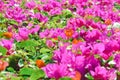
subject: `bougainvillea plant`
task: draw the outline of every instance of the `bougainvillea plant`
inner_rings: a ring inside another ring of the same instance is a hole
[[[120,0],[0,0],[0,80],[120,80]]]

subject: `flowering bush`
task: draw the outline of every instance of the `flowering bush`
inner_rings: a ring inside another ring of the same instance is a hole
[[[120,80],[120,0],[0,0],[0,80]]]

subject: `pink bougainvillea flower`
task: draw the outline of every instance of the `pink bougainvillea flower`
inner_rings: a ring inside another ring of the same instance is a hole
[[[0,41],[0,45],[4,47],[8,50],[10,50],[13,46],[13,41],[12,40],[8,40],[2,39],[4,40]]]
[[[76,29],[85,25],[85,23],[84,19],[78,18],[70,18],[67,22],[67,26],[65,27],[69,28]]]
[[[91,75],[93,76],[95,80],[102,79],[103,80],[107,80],[108,75],[107,74],[107,70],[103,67],[97,66],[95,69],[95,71],[90,71]]]
[[[44,67],[43,68],[43,69],[49,78],[55,78],[57,80],[62,77],[67,77],[65,76],[72,77],[76,74],[75,73],[74,71],[69,71],[68,67],[66,66],[68,65],[63,64],[57,65],[59,64],[49,64]]]
[[[57,1],[54,0],[49,0],[49,1],[47,1],[47,3],[43,5],[43,10],[48,12],[52,10],[53,11],[55,8],[61,8],[61,3]],[[53,9],[53,10],[52,9]],[[56,10],[57,10],[57,9]]]
[[[94,41],[100,38],[101,32],[99,30],[95,29],[91,31],[88,31],[86,37],[84,38],[88,41]]]
[[[65,49],[65,47],[63,48],[60,49],[62,50],[56,50],[54,53],[53,59],[57,61],[55,62],[58,62],[60,65],[60,63],[68,65],[72,68],[77,70],[81,70],[81,71],[85,69],[83,69],[85,65],[84,63],[85,61],[85,57],[83,56],[77,56],[70,51]]]
[[[103,53],[103,52],[105,49],[105,45],[102,43],[96,43],[98,44],[94,44],[94,49],[93,49],[95,53]]]
[[[105,43],[105,49],[102,54],[100,54],[102,57],[103,58],[106,60],[109,59],[110,56],[112,56],[112,52],[119,50],[119,45],[117,41],[116,40],[112,40],[110,41]]]
[[[108,71],[108,79],[111,80],[117,79],[116,70],[112,68]]]
[[[46,43],[47,46],[50,47],[54,47],[55,45],[51,40],[47,40]]]
[[[37,13],[34,15],[34,18],[36,18],[41,22],[42,22],[46,23],[48,20],[48,18],[47,17],[42,15],[43,14]]]
[[[1,0],[0,1],[0,11],[1,13],[4,9],[4,2]]]
[[[31,29],[30,28],[30,33],[33,34],[37,33],[40,29],[40,26],[39,25],[35,25],[35,27]]]
[[[36,6],[36,4],[34,0],[32,0],[28,2],[25,4],[26,7],[30,9],[34,9]]]
[[[51,10],[50,10],[49,14],[53,16],[56,15],[60,15],[62,13],[62,9],[60,8],[55,8]]]
[[[118,69],[119,72],[120,70],[120,54],[116,54],[114,59],[115,63],[115,65]]]
[[[15,34],[14,38],[18,41],[27,40],[29,37],[29,33],[30,33],[29,29],[25,28],[19,28],[19,32]]]
[[[48,12],[52,9],[53,9],[53,5],[51,4],[45,4],[43,7],[44,12],[45,11],[49,11]]]
[[[39,34],[40,38],[46,38],[47,36],[47,39],[50,33],[50,32],[47,28],[44,32],[40,32]]]
[[[86,59],[85,67],[88,71],[92,70],[96,69],[94,68],[100,65],[100,61],[93,56],[91,56]]]
[[[105,67],[97,66],[95,69],[95,71],[90,71],[91,74],[95,80],[100,80],[98,79],[103,80],[108,80],[109,79],[114,80],[116,78],[116,74],[114,69],[107,70]]]
[[[14,49],[14,44],[12,39],[10,40],[6,40],[4,39],[0,41],[0,45],[6,48],[7,50],[7,55],[15,54],[14,53],[15,50]]]
[[[6,10],[6,14],[5,14],[8,19],[13,19],[17,21],[17,22],[21,22],[26,19],[25,14],[23,14],[23,9],[19,7],[15,7],[13,8],[9,8]]]

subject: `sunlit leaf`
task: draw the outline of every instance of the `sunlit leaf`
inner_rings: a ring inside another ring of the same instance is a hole
[[[3,53],[1,54],[0,55],[6,55],[7,51],[7,49],[1,46],[0,47],[0,53]]]

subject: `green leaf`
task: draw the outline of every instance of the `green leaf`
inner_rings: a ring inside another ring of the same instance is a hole
[[[72,80],[72,79],[68,77],[63,77],[65,78],[61,78],[58,80]]]
[[[4,31],[5,30],[6,30],[7,25],[4,23],[1,24],[0,22],[0,30]]]
[[[7,71],[12,72],[17,72],[13,69],[15,68],[9,67],[8,66]]]
[[[93,56],[96,58],[100,58],[100,55],[97,54]]]
[[[54,79],[49,79],[52,80],[56,80]]]
[[[117,70],[117,74],[120,75],[120,72],[118,71]]]
[[[60,17],[58,16],[53,16],[52,19],[54,21],[56,21],[60,20]]]
[[[41,15],[48,16],[48,13],[44,11],[40,12],[43,14]]]
[[[4,23],[7,22],[7,19],[3,18],[0,18],[0,23]]]
[[[23,8],[25,7],[25,0],[22,0],[22,2],[20,6]]]
[[[114,4],[115,8],[120,10],[120,4],[115,4],[115,6]]]
[[[69,10],[63,10],[63,14],[62,14],[65,18],[69,18],[73,16],[72,12]]]
[[[7,51],[7,49],[1,46],[0,47],[0,53],[3,53],[1,54],[0,55],[6,55]]]
[[[43,70],[37,70],[35,71],[34,71],[30,77],[30,80],[37,80],[37,79],[45,77],[45,74]]]
[[[11,77],[11,79],[9,80],[21,80],[21,78],[19,77]]]
[[[2,37],[4,32],[0,32],[0,37]]]
[[[8,24],[17,25],[19,24],[14,20],[9,20],[8,22],[10,23]]]
[[[7,57],[9,57],[9,67],[15,68],[13,69],[17,71],[19,70],[18,62],[21,58],[21,56],[17,54],[15,54]]]
[[[7,22],[7,18],[4,17],[3,14],[0,13],[0,23],[6,23]]]
[[[16,46],[19,48],[24,48],[25,50],[33,52],[33,53],[36,52],[36,48],[39,44],[37,41],[33,40],[29,40],[25,41],[16,43]]]
[[[26,46],[24,49],[29,51],[36,52],[36,50],[34,46]]]
[[[22,75],[28,75],[29,76],[35,71],[31,68],[24,68],[20,69],[20,70],[19,74]]]
[[[89,80],[94,80],[94,78],[88,73],[84,76]]]
[[[38,57],[41,59],[47,61],[47,60],[51,60],[52,56],[52,53],[45,53],[47,54],[42,54]]]
[[[108,33],[107,36],[109,37],[113,34],[110,33]]]
[[[36,13],[40,11],[38,9],[34,9],[34,13]]]
[[[49,49],[45,48],[41,48],[40,51],[40,53],[44,53],[42,54],[52,51]]]
[[[34,23],[37,23],[38,25],[39,21],[39,20],[35,18],[33,19]]]
[[[30,47],[34,47],[39,45],[39,43],[37,41],[33,40],[28,40],[26,41],[21,42],[15,44],[17,45],[17,46],[21,48]]]
[[[100,21],[100,18],[99,17],[95,17],[92,19],[96,22]]]

